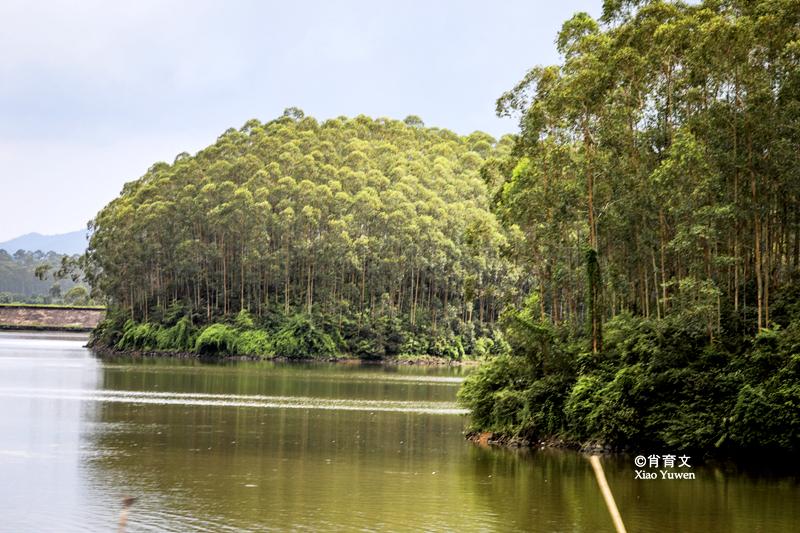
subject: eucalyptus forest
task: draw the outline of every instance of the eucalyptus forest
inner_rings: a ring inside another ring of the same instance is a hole
[[[519,120],[519,133],[496,139],[480,131],[465,136],[426,126],[416,115],[399,120],[361,116],[318,121],[294,107],[266,124],[253,119],[194,155],[180,153],[171,164],[158,162],[95,216],[88,253],[78,262],[96,295],[109,301],[109,316],[95,331],[93,344],[106,349],[290,358],[317,357],[480,359],[481,363],[465,382],[458,399],[471,411],[473,429],[520,442],[558,441],[573,445],[594,441],[619,448],[647,444],[728,454],[761,448],[791,453],[800,447],[800,4],[793,0],[675,2],[606,0],[600,21],[580,12],[564,23],[556,41],[560,63],[535,67],[497,101],[497,114]]]
[[[180,154],[172,165],[155,164],[142,179],[128,184],[120,197],[103,209],[96,219],[88,257],[97,287],[115,303],[117,324],[108,330],[119,347],[193,350],[267,356],[332,356],[341,352],[366,357],[398,354],[461,357],[482,337],[489,339],[503,299],[502,282],[514,274],[502,253],[509,246],[497,220],[488,210],[489,201],[479,172],[488,157],[511,149],[511,142],[499,143],[483,132],[461,137],[446,130],[426,128],[417,116],[401,121],[363,117],[331,119],[320,124],[297,109],[288,109],[282,117],[264,124],[252,119],[240,129],[226,131],[215,144],[192,156]],[[174,344],[157,330],[175,327],[182,317],[181,327],[214,323],[212,330]],[[237,344],[237,332],[223,324],[237,321],[262,330],[256,343]]]
[[[565,22],[556,40],[562,63],[533,69],[497,102],[498,113],[519,117],[520,132],[510,157],[494,156],[483,167],[496,214],[508,230],[523,234],[517,250],[533,288],[525,306],[507,309],[506,332],[513,351],[484,365],[461,390],[461,400],[472,409],[475,427],[526,440],[558,438],[570,443],[598,442],[615,447],[647,445],[728,453],[752,449],[797,450],[800,443],[800,74],[800,3],[779,1],[708,1],[696,3],[606,1],[600,22],[582,13]]]

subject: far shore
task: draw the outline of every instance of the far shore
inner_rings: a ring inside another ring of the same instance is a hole
[[[355,365],[419,366],[464,367],[477,366],[482,362],[478,359],[471,359],[455,360],[432,356],[407,356],[368,358],[359,358],[350,356],[328,357],[318,358],[314,357],[298,358],[292,358],[283,356],[263,357],[256,355],[238,355],[234,354],[217,356],[208,356],[191,352],[140,350],[118,350],[110,347],[98,346],[87,346],[99,356],[105,358],[123,357],[193,359],[209,362],[244,361],[257,361],[289,363],[331,363]]]

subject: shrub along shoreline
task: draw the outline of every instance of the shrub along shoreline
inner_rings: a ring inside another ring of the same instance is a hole
[[[560,446],[595,451],[691,451],[709,456],[790,455],[800,450],[800,284],[783,289],[776,297],[773,313],[774,326],[753,336],[732,319],[724,323],[722,336],[711,339],[703,323],[679,314],[659,319],[620,314],[604,324],[603,349],[599,354],[588,351],[586,334],[568,326],[554,326],[545,319],[534,319],[535,300],[522,312],[509,312],[504,319],[511,352],[492,358],[468,376],[459,393],[459,403],[471,411],[471,438],[476,441],[514,446]]]
[[[306,357],[300,358],[275,355],[276,356],[264,357],[255,355],[225,354],[217,356],[206,356],[187,351],[145,350],[122,350],[111,347],[94,344],[90,344],[91,351],[103,358],[125,357],[140,358],[160,358],[193,359],[205,362],[265,361],[280,363],[326,363],[368,365],[394,366],[476,366],[480,364],[479,360],[470,358],[459,360],[447,359],[433,356],[413,355],[364,359],[345,355],[341,355],[324,358],[316,357]]]
[[[465,336],[454,334],[450,328],[437,333],[422,329],[415,331],[400,320],[355,324],[348,320],[333,322],[324,317],[299,314],[284,316],[255,317],[244,309],[230,320],[197,325],[182,309],[175,308],[158,322],[136,322],[115,310],[92,332],[89,347],[102,355],[116,355],[191,357],[209,359],[283,360],[355,362],[370,362],[437,365],[473,363],[479,358],[503,347],[502,337],[482,336],[476,337],[470,329]],[[498,336],[496,332],[488,334]]]

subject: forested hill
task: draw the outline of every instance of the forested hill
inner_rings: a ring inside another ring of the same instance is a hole
[[[157,163],[139,180],[126,184],[121,195],[96,215],[88,256],[94,286],[105,294],[113,306],[139,322],[167,328],[185,314],[194,326],[227,321],[241,312],[270,335],[277,334],[291,316],[305,329],[321,328],[333,338],[337,351],[375,356],[395,352],[457,355],[470,350],[477,336],[488,335],[501,307],[500,279],[507,277],[509,265],[500,255],[507,243],[489,206],[480,171],[486,158],[510,151],[512,139],[497,141],[483,132],[461,137],[447,130],[425,127],[419,117],[398,120],[342,117],[321,123],[292,108],[281,117],[263,124],[253,119],[238,130],[230,129],[197,155],[179,154],[173,164]],[[135,347],[156,347],[157,341],[136,339]],[[228,345],[227,351],[244,350]]]
[[[87,288],[77,282],[81,273],[76,271],[76,278],[67,275],[59,276],[57,272],[71,262],[75,257],[49,252],[17,250],[13,255],[0,248],[0,303],[10,303],[14,302],[47,304],[52,303],[85,304],[90,300]]]
[[[561,60],[555,65],[534,67],[497,102],[498,113],[519,118],[520,134],[511,157],[492,161],[486,171],[497,214],[508,228],[518,228],[525,236],[518,256],[528,261],[534,289],[526,305],[516,310],[506,333],[514,355],[495,359],[469,378],[461,395],[477,428],[531,440],[559,437],[572,442],[593,441],[623,447],[741,451],[747,449],[800,450],[800,35],[800,4],[795,0],[673,2],[606,0],[600,21],[580,12],[565,22],[556,40]]]

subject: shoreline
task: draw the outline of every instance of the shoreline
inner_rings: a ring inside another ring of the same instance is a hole
[[[554,437],[536,440],[530,440],[520,437],[516,437],[490,431],[483,431],[476,430],[472,431],[468,431],[465,435],[466,440],[484,447],[494,447],[510,449],[528,449],[532,450],[549,448],[556,449],[564,449],[589,453],[606,454],[612,454],[625,453],[622,451],[615,451],[607,446],[597,445],[582,445],[578,443],[560,438]]]
[[[95,329],[93,327],[75,326],[64,325],[64,326],[40,324],[6,324],[0,324],[0,331],[31,332],[65,332],[90,333]]]
[[[543,439],[531,440],[519,437],[514,437],[496,432],[472,430],[465,433],[465,439],[475,445],[485,448],[513,451],[532,452],[544,450],[560,450],[576,452],[588,456],[597,456],[622,458],[648,454],[652,450],[665,448],[657,446],[647,446],[635,450],[631,445],[617,446],[606,445],[597,441],[579,442],[557,437],[548,437]],[[779,472],[790,470],[800,475],[800,460],[791,452],[747,450],[730,450],[716,453],[712,450],[692,449],[688,450],[671,450],[677,455],[683,453],[689,455],[696,464],[712,465],[729,469],[767,469]]]
[[[631,453],[630,446],[616,447],[593,441],[583,442],[574,441],[557,436],[547,437],[543,439],[531,440],[489,431],[471,431],[466,434],[467,440],[482,445],[509,448],[518,448],[541,449],[548,448],[567,449],[584,453],[602,455],[622,455]]]
[[[397,357],[389,358],[375,358],[363,359],[350,356],[315,358],[316,357],[296,358],[277,356],[267,358],[255,355],[236,355],[206,356],[192,352],[188,352],[149,350],[119,350],[105,346],[92,346],[90,342],[85,346],[102,358],[124,357],[147,358],[195,359],[204,362],[218,362],[255,361],[286,363],[331,363],[357,365],[395,366],[463,367],[477,366],[482,362],[478,359],[458,360],[445,359],[432,356],[422,356],[410,358]]]

